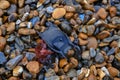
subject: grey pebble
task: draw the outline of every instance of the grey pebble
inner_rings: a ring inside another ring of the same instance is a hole
[[[13,70],[11,69],[15,68],[16,65],[22,60],[23,56],[24,55],[19,55],[14,58],[9,60],[5,65],[5,67],[9,70]]]
[[[3,52],[0,52],[0,64],[4,64],[7,60]]]
[[[51,14],[53,12],[54,8],[51,6],[50,6],[46,8],[47,13]]]
[[[114,54],[115,50],[115,48],[111,48],[107,53],[108,56]]]
[[[94,48],[90,48],[90,55],[92,58],[96,56],[96,52]]]
[[[67,74],[68,77],[76,77],[77,75],[77,71],[74,69],[72,69],[68,71]]]
[[[95,60],[97,63],[101,63],[104,62],[104,58],[102,54],[101,53],[97,53],[96,58],[95,56]]]
[[[30,61],[31,59],[32,61],[34,57],[35,59],[36,54],[35,56],[35,53],[30,52],[26,52],[26,58]]]

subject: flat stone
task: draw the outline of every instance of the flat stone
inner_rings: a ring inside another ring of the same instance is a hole
[[[6,38],[5,38],[1,36],[0,37],[0,50],[1,52],[4,48],[6,44]]]
[[[86,26],[88,36],[90,36],[94,33],[95,29],[95,26],[93,25],[90,25]]]
[[[9,60],[5,65],[8,70],[11,70],[16,67],[17,64],[22,60],[23,56],[24,55],[19,55],[14,58]]]
[[[101,53],[97,53],[96,58],[95,56],[95,61],[98,63],[103,63],[104,62],[104,58],[102,54]]]
[[[7,60],[3,52],[0,52],[0,64],[4,64]]]
[[[16,66],[13,70],[13,76],[19,76],[23,71],[23,67],[19,66]]]
[[[98,45],[98,43],[95,37],[89,37],[88,40],[88,44],[87,45],[88,49],[92,48],[96,49]]]
[[[68,77],[76,77],[77,75],[77,71],[74,69],[72,69],[68,71],[67,74]]]
[[[62,18],[66,13],[66,10],[63,8],[57,8],[53,11],[52,16],[55,20],[56,19]]]
[[[108,70],[111,76],[113,77],[118,76],[118,75],[120,71],[117,69],[113,67],[109,67]]]
[[[59,76],[52,76],[48,78],[45,78],[45,80],[60,80]]]
[[[0,3],[0,9],[5,9],[9,8],[10,4],[9,2],[5,0],[1,0]]]
[[[103,31],[101,32],[97,35],[98,39],[102,39],[106,38],[110,36],[110,32],[108,31]]]
[[[56,74],[54,70],[52,69],[48,69],[46,73],[45,72],[45,77],[48,78],[52,76],[56,76]]]
[[[117,10],[115,6],[113,6],[109,8],[109,12],[111,17],[112,17],[116,16],[117,12]]]
[[[105,9],[104,8],[100,8],[97,13],[98,16],[102,19],[106,19],[107,15],[107,13]]]
[[[26,67],[29,71],[30,73],[35,74],[39,72],[40,70],[39,62],[35,61],[31,61],[27,63],[29,64],[26,65]]]
[[[90,60],[90,56],[89,51],[84,51],[82,54],[82,59],[85,59]]]
[[[92,58],[96,56],[96,52],[94,48],[90,48],[90,55]]]

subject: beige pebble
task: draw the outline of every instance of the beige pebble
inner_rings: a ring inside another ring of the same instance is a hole
[[[24,5],[24,1],[26,0],[18,0],[18,3],[19,7],[23,7]]]
[[[8,34],[12,33],[15,29],[15,24],[16,23],[12,22],[7,25],[7,29],[6,29],[8,33],[6,34]]]
[[[104,8],[100,8],[97,13],[98,16],[102,19],[106,19],[107,15],[107,13],[105,9]]]
[[[22,35],[31,35],[36,34],[36,31],[34,29],[22,28],[18,30],[18,33]]]
[[[74,7],[70,6],[64,6],[64,9],[68,12],[75,12],[76,11]]]
[[[87,39],[88,38],[87,34],[80,32],[78,35],[79,38],[83,39]]]
[[[8,79],[9,80],[21,80],[18,78],[13,76]]]
[[[30,61],[26,66],[26,67],[29,71],[30,73],[35,74],[39,72],[40,70],[39,62],[35,61]]]
[[[4,48],[6,44],[6,38],[5,38],[1,36],[0,37],[0,50],[1,52]]]
[[[53,11],[52,16],[55,20],[56,19],[62,18],[66,13],[66,10],[63,8],[57,8]]]
[[[81,46],[86,45],[88,44],[88,41],[86,40],[82,40],[84,39],[79,38],[79,45],[83,45]]]
[[[99,39],[103,39],[108,37],[109,35],[110,37],[110,32],[109,31],[105,31],[105,30],[101,32],[97,35],[98,40]]]
[[[113,67],[108,67],[108,70],[111,76],[113,77],[118,76],[119,72],[119,70]]]
[[[23,68],[20,66],[16,66],[13,70],[13,76],[18,76],[23,72]]]
[[[92,48],[96,49],[98,45],[98,43],[95,37],[89,37],[88,40],[88,44],[87,45],[88,49]]]
[[[59,65],[61,68],[68,64],[67,59],[61,59],[59,63]]]
[[[113,6],[109,8],[109,12],[111,17],[112,17],[116,16],[117,10],[115,6]]]
[[[10,5],[10,3],[8,1],[4,0],[0,0],[0,9],[7,9]]]

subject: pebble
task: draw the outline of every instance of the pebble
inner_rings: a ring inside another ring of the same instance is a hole
[[[115,48],[111,48],[107,53],[108,56],[113,55],[115,52]]]
[[[25,0],[18,0],[18,3],[19,7],[23,7],[24,5]]]
[[[67,59],[60,59],[59,65],[61,68],[68,64]]]
[[[29,21],[32,22],[33,27],[38,21],[39,23],[40,18],[38,17],[34,17]]]
[[[57,8],[53,11],[52,16],[55,20],[56,19],[62,18],[66,13],[66,10],[63,8]]]
[[[16,66],[13,70],[13,76],[19,76],[23,71],[23,67],[19,66]]]
[[[70,6],[64,6],[64,9],[68,12],[75,12],[76,11],[74,7]]]
[[[0,9],[5,9],[9,8],[10,4],[9,2],[5,0],[1,0],[0,2],[1,6],[0,4]]]
[[[84,46],[82,45],[87,45],[88,43],[88,41],[86,40],[82,40],[84,39],[79,38],[79,45]]]
[[[65,18],[68,19],[72,18],[73,14],[73,13],[70,12],[65,14]]]
[[[92,74],[90,74],[88,78],[88,80],[96,80],[96,76]]]
[[[54,76],[56,76],[56,74],[54,70],[50,68],[50,70],[49,68],[45,74],[45,77],[48,78]]]
[[[98,63],[103,63],[104,62],[104,58],[102,54],[101,53],[97,53],[96,58],[95,56],[95,61]]]
[[[82,59],[90,60],[90,55],[89,51],[84,51],[82,54]]]
[[[76,77],[77,75],[77,71],[74,69],[72,69],[68,71],[67,74],[68,77]]]
[[[7,60],[3,52],[0,52],[0,64],[4,64]]]
[[[116,53],[118,54],[115,54],[115,58],[119,61],[120,61],[120,53]]]
[[[97,70],[99,77],[100,75],[100,79],[104,79],[103,78],[105,75],[105,73],[100,69]]]
[[[1,36],[0,37],[0,50],[1,52],[4,48],[6,44],[6,38],[5,38]]]
[[[90,48],[90,55],[92,58],[96,56],[97,53],[96,52],[94,48]]]
[[[52,76],[48,78],[45,78],[45,80],[60,80],[60,77],[58,76]]]
[[[31,52],[26,52],[25,58],[26,56],[27,60],[31,61],[32,60],[36,57],[36,54]]]
[[[54,10],[55,9],[51,6],[50,6],[46,8],[47,13],[51,14]]]
[[[15,13],[16,13],[17,9],[17,6],[15,4],[11,4],[7,11],[8,14]]]
[[[117,10],[115,6],[111,6],[113,7],[110,7],[109,11],[110,13],[111,18],[112,17],[116,16],[117,12]]]
[[[18,63],[22,60],[23,56],[24,55],[19,55],[14,58],[9,60],[5,65],[8,70],[11,70],[15,68]]]
[[[113,77],[118,76],[119,72],[120,71],[113,67],[108,67],[108,70],[111,76]]]
[[[100,8],[97,13],[97,14],[101,19],[105,19],[107,17],[107,13],[105,9],[104,8]]]
[[[5,30],[9,33],[6,34],[11,34],[15,29],[15,24],[16,23],[13,22],[9,23],[7,29]]]
[[[89,37],[88,40],[87,48],[89,49],[92,48],[96,49],[98,45],[98,43],[95,37]]]
[[[41,69],[39,65],[39,62],[35,61],[31,61],[27,63],[29,64],[26,65],[26,67],[29,71],[30,73],[35,74],[39,73],[40,69]]]
[[[19,80],[19,78],[13,76],[8,79],[9,80]]]
[[[110,45],[110,47],[114,47],[114,48],[118,47],[118,42],[116,41],[112,41]]]
[[[36,34],[36,31],[34,29],[22,28],[18,30],[18,33],[21,35],[31,35]]]
[[[94,33],[95,29],[95,26],[93,25],[90,25],[86,26],[88,36],[90,36]]]
[[[32,74],[31,74],[28,72],[24,70],[22,74],[24,80],[25,79],[31,79],[32,78]]]
[[[106,38],[110,36],[110,32],[106,31],[103,31],[99,33],[97,37],[99,38],[97,39],[102,39]]]
[[[88,39],[88,38],[87,34],[81,32],[81,33],[78,34],[78,37],[82,39]]]

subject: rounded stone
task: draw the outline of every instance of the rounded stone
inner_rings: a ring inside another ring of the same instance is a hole
[[[23,72],[23,68],[20,66],[16,66],[13,70],[13,76],[18,76]]]
[[[88,40],[87,48],[89,49],[92,48],[96,49],[98,45],[98,43],[95,37],[89,37]]]
[[[1,36],[0,37],[0,51],[3,50],[6,44],[6,38],[5,38]]]
[[[5,0],[1,0],[0,3],[0,9],[7,9],[10,5],[10,3],[9,2]]]
[[[61,59],[59,63],[59,65],[61,68],[68,64],[67,59]]]
[[[55,20],[56,19],[62,18],[66,13],[66,10],[63,8],[57,8],[53,11],[52,16]]]
[[[100,8],[97,13],[98,16],[102,19],[106,19],[107,15],[107,13],[105,9],[104,8]]]
[[[89,51],[84,51],[82,54],[82,59],[85,59],[90,60],[90,56]]]
[[[31,61],[27,64],[26,68],[30,71],[28,72],[35,74],[39,72],[40,71],[40,67],[38,62],[36,61]]]
[[[99,33],[97,37],[99,39],[103,39],[108,37],[109,35],[110,37],[110,32],[108,31],[103,31]]]
[[[111,17],[112,17],[116,16],[117,12],[117,10],[115,6],[113,6],[109,8],[109,12]]]

